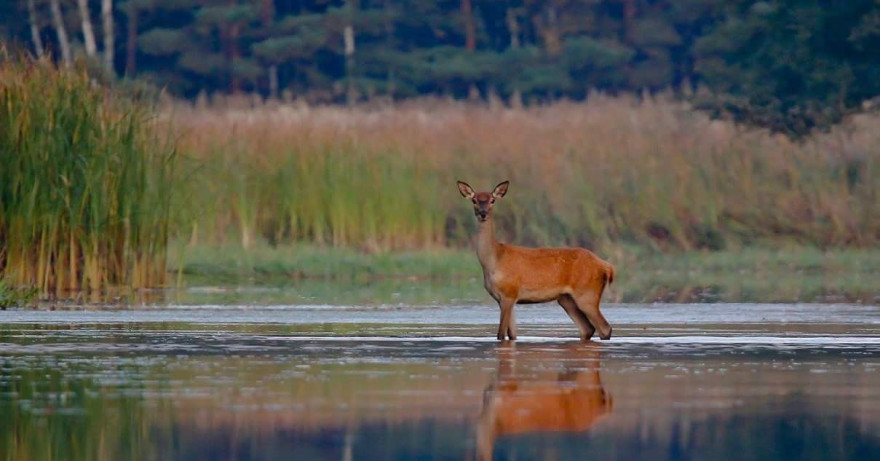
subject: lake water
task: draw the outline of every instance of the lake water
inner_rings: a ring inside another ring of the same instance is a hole
[[[516,306],[520,339],[513,344],[494,341],[498,307],[475,305],[426,306],[202,305],[97,310],[15,310],[0,312],[0,460],[275,460],[592,459],[697,460],[862,460],[880,457],[880,307],[856,305],[690,304],[606,305],[602,310],[615,328],[612,340],[578,343],[574,326],[557,305]]]

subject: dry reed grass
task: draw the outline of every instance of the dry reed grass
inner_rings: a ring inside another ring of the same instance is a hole
[[[880,242],[880,210],[878,174],[880,151],[880,118],[864,115],[846,126],[797,144],[761,131],[747,131],[727,122],[715,121],[665,97],[643,99],[595,95],[586,103],[561,103],[518,111],[443,101],[407,103],[394,107],[364,108],[269,106],[252,109],[200,110],[180,108],[165,114],[178,132],[181,149],[204,168],[193,180],[189,200],[196,210],[185,214],[192,239],[216,241],[239,237],[246,247],[260,237],[272,242],[306,241],[376,250],[462,245],[473,228],[473,220],[453,185],[458,178],[481,188],[488,188],[505,178],[512,181],[511,192],[498,209],[502,230],[510,240],[533,245],[570,244],[594,247],[619,242],[631,242],[664,249],[718,248],[769,240],[822,246],[867,246]]]

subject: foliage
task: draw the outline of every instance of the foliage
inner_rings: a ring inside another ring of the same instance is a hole
[[[777,0],[556,0],[548,3],[522,0],[383,0],[292,2],[273,0],[130,0],[116,4],[116,21],[127,33],[118,37],[116,68],[130,78],[146,78],[178,96],[193,98],[202,93],[248,91],[275,98],[285,95],[320,102],[350,102],[378,97],[402,98],[423,95],[441,95],[459,98],[509,98],[513,104],[570,98],[583,99],[591,92],[658,92],[670,88],[687,95],[698,86],[709,89],[693,101],[710,114],[800,137],[816,128],[827,129],[880,95],[880,59],[874,51],[880,47],[880,6],[872,0],[855,0],[846,2]],[[26,15],[25,2],[19,2],[20,14],[0,15],[0,33],[24,43],[31,40],[31,29],[17,18]],[[37,1],[36,26],[44,43],[53,48],[55,37],[46,7]],[[352,32],[352,55],[346,54],[345,30]],[[68,29],[80,27],[75,14],[68,14]],[[97,11],[97,0],[88,0]]]
[[[711,33],[702,37],[696,42],[697,70],[716,93],[701,100],[699,105],[719,114],[728,114],[735,120],[800,137],[817,128],[825,129],[839,122],[847,115],[862,108],[864,103],[880,94],[880,58],[875,51],[880,48],[880,4],[871,0],[848,1],[843,3],[814,1],[732,2],[731,11]]]

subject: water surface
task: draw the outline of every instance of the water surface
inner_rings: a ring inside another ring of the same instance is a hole
[[[610,305],[602,309],[616,328],[612,341],[579,343],[573,326],[558,306],[516,306],[521,339],[511,344],[493,340],[498,313],[492,306],[262,306],[196,305],[124,310],[10,311],[0,313],[0,459],[322,460],[329,459],[618,459],[673,460],[710,459],[868,459],[880,452],[880,308],[856,305],[659,304],[655,305]]]

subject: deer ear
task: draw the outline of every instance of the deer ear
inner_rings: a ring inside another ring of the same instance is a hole
[[[475,196],[475,192],[471,186],[466,183],[461,181],[457,181],[458,188],[461,195],[467,199],[471,199]]]
[[[492,193],[492,194],[496,199],[499,198],[503,197],[507,192],[509,184],[509,181],[504,181],[496,186]]]

